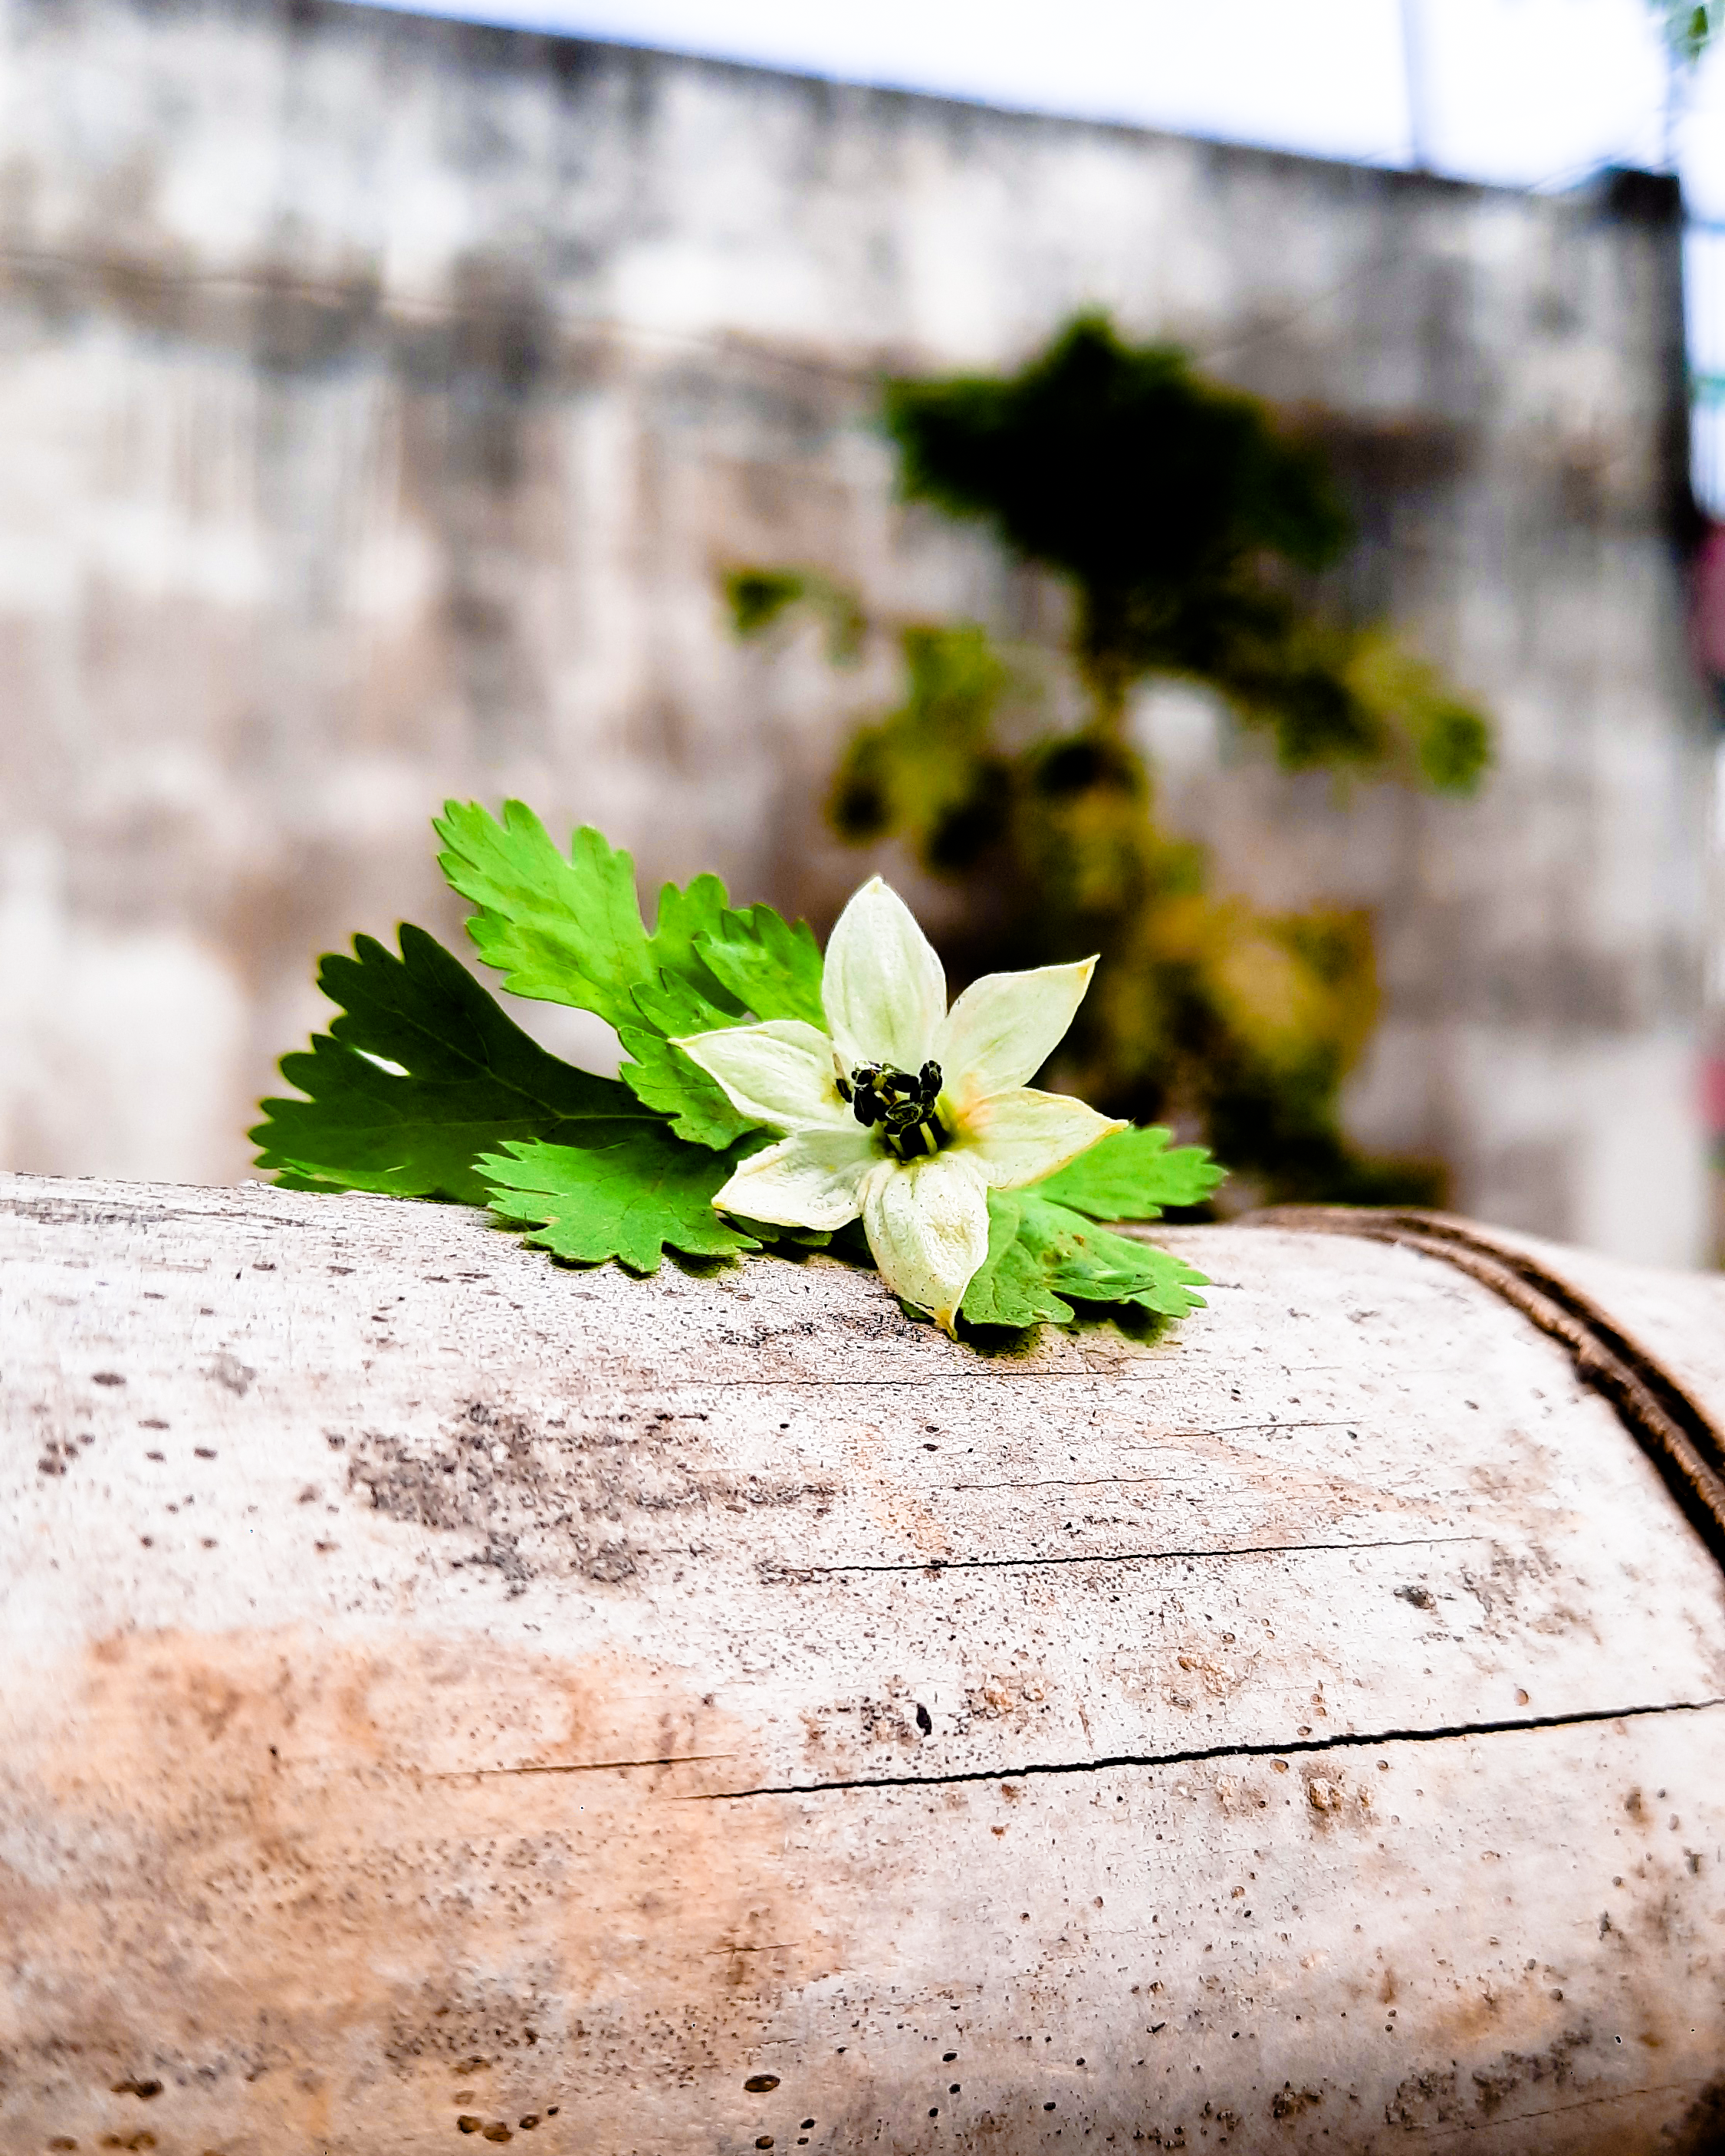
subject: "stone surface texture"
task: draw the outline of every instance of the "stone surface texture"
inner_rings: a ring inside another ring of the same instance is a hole
[[[530,796],[553,824],[598,821],[657,878],[706,868],[824,923],[870,864],[822,837],[818,804],[845,726],[896,694],[889,657],[834,675],[809,638],[777,652],[738,648],[721,620],[717,579],[740,560],[810,563],[857,587],[883,621],[968,613],[1032,639],[1058,634],[1058,595],[1004,567],[979,536],[897,505],[873,408],[880,370],[1014,365],[1078,306],[1096,304],[1305,418],[1332,448],[1365,534],[1343,594],[1362,617],[1388,612],[1499,720],[1501,768],[1471,807],[1281,776],[1190,693],[1147,696],[1138,721],[1162,757],[1169,814],[1215,846],[1219,881],[1269,905],[1366,905],[1378,918],[1386,1019],[1349,1110],[1363,1139],[1449,1158],[1461,1209],[1645,1261],[1695,1262],[1707,1233],[1696,1065],[1705,772],[1671,534],[1685,431],[1677,232],[1659,184],[1630,179],[1540,198],[312,0],[0,0],[0,694],[1,1160],[18,1169],[223,1182],[244,1173],[249,1107],[325,1010],[311,983],[316,954],[408,916],[455,936],[425,824],[445,794]],[[550,1013],[547,1037],[603,1054],[594,1029]]]
[[[469,1211],[384,1200],[7,1178],[0,1185],[0,1501],[9,1531],[0,1625],[0,2148],[416,2156],[478,2136],[585,2156],[757,2150],[1060,2152],[1081,2145],[1342,2152],[1424,2146],[1702,2156],[1725,2109],[1725,1581],[1617,1419],[1553,1343],[1479,1285],[1429,1256],[1343,1238],[1230,1227],[1168,1237],[1213,1278],[1209,1309],[1147,1343],[1097,1328],[985,1358],[906,1320],[871,1273],[763,1259],[705,1277],[559,1270]],[[1691,1306],[1717,1330],[1725,1290]]]

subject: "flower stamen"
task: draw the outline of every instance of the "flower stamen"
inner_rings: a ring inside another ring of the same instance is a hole
[[[869,1064],[854,1068],[848,1081],[840,1074],[837,1082],[841,1097],[851,1104],[855,1120],[867,1129],[879,1126],[887,1149],[902,1160],[935,1153],[950,1137],[938,1115],[937,1104],[943,1081],[940,1064],[930,1059],[915,1076],[887,1065]]]

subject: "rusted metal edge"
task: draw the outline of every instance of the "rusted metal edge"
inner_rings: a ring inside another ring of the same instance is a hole
[[[1364,1237],[1415,1250],[1449,1263],[1492,1290],[1568,1351],[1582,1378],[1604,1395],[1657,1468],[1677,1502],[1722,1568],[1725,1568],[1725,1430],[1651,1351],[1621,1328],[1599,1303],[1513,1244],[1500,1243],[1480,1224],[1440,1213],[1316,1205],[1268,1208],[1247,1216],[1238,1224]]]

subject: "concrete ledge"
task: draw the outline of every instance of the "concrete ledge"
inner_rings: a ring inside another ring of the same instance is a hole
[[[573,2152],[1064,2150],[1081,2142],[1362,2150],[1412,2132],[1481,2130],[1493,2150],[1700,2149],[1725,2050],[1725,1581],[1617,1419],[1556,1345],[1480,1284],[1425,1254],[1316,1234],[1229,1228],[1169,1237],[1214,1278],[1210,1310],[1147,1347],[1101,1330],[983,1358],[903,1318],[875,1279],[819,1259],[649,1281],[557,1270],[465,1210],[364,1199],[10,1178],[0,1183],[0,1472],[11,1538],[0,1670],[0,2147],[419,2153],[476,2135]]]

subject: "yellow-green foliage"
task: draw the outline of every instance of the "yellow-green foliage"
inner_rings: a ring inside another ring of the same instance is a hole
[[[1693,67],[1725,24],[1725,0],[1651,0],[1673,55],[1685,65]]]
[[[1204,850],[1163,830],[1155,815],[1153,777],[1125,731],[1129,690],[1146,675],[1184,676],[1218,691],[1240,726],[1267,737],[1280,762],[1464,793],[1479,783],[1491,752],[1486,720],[1381,624],[1353,624],[1325,608],[1312,575],[1346,548],[1348,520],[1314,452],[1282,435],[1265,407],[1194,375],[1178,352],[1123,346],[1104,321],[1081,318],[1018,377],[893,383],[886,402],[908,494],[988,523],[1010,550],[1065,577],[1076,600],[1070,662],[1087,713],[1076,730],[1047,716],[1047,674],[970,623],[899,625],[906,691],[896,708],[852,736],[834,781],[829,810],[836,829],[857,844],[896,836],[932,871],[967,887],[966,927],[942,953],[957,978],[1101,954],[1096,984],[1049,1077],[1111,1112],[1199,1134],[1257,1195],[1392,1202],[1435,1199],[1443,1178],[1432,1164],[1370,1163],[1353,1153],[1338,1128],[1337,1096],[1376,1021],[1377,989],[1370,921],[1359,911],[1322,907],[1273,916],[1211,888]],[[834,656],[852,653],[872,633],[853,598],[806,572],[745,570],[728,580],[738,630],[751,634],[800,603],[820,614]]]

